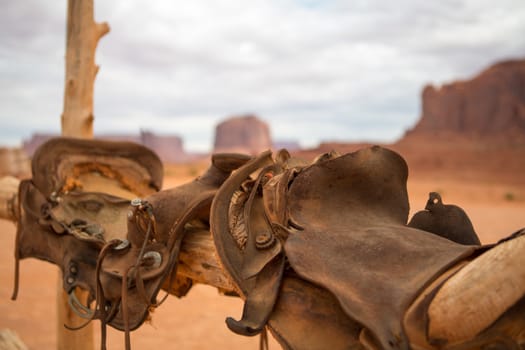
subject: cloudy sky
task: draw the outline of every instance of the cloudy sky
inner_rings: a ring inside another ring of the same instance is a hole
[[[511,58],[525,58],[525,3],[521,0],[453,0],[431,1],[401,0],[393,1],[361,0],[206,0],[179,1],[95,0],[95,19],[109,22],[112,31],[100,40],[95,59],[101,68],[95,82],[95,133],[138,133],[142,128],[161,134],[176,134],[183,137],[186,150],[207,151],[212,147],[214,128],[217,123],[232,115],[253,113],[271,124],[272,137],[278,140],[297,140],[304,146],[315,146],[319,141],[336,140],[393,142],[417,121],[420,111],[420,94],[424,85],[430,83],[438,85],[458,79],[468,79],[495,61]],[[15,146],[35,132],[59,132],[63,100],[66,0],[0,0],[0,145]]]

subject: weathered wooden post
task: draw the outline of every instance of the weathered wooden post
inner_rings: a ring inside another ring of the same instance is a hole
[[[107,23],[95,23],[94,18],[94,0],[68,0],[66,38],[64,106],[61,122],[62,136],[82,138],[93,138],[93,100],[94,80],[99,68],[95,63],[95,53],[98,42],[102,36],[109,32],[109,27]],[[85,322],[72,312],[67,303],[67,294],[62,287],[62,280],[60,276],[57,288],[57,349],[62,350],[72,349],[89,350],[94,349],[93,328],[91,324],[77,332],[65,329],[64,324],[75,326]],[[85,302],[88,294],[80,292],[78,296],[81,301]]]
[[[98,42],[102,36],[109,32],[109,27],[107,23],[94,23],[94,11],[93,0],[68,0],[66,47],[66,66],[65,75],[64,108],[61,119],[62,131],[63,136],[86,138],[93,138],[93,98],[94,80],[99,68],[95,63],[95,52]]]

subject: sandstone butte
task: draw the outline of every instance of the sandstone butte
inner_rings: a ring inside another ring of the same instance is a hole
[[[257,154],[272,147],[272,141],[268,124],[253,115],[246,115],[228,118],[216,126],[214,148],[214,152],[238,152],[252,154]]]
[[[422,92],[421,115],[414,127],[409,130],[395,143],[383,145],[400,153],[407,161],[411,176],[428,178],[433,180],[443,177],[449,177],[459,181],[480,181],[488,183],[497,182],[525,186],[525,116],[525,59],[504,61],[494,64],[471,79],[448,83],[438,87],[430,85],[424,87]],[[323,143],[317,149],[301,151],[303,158],[310,158],[322,152],[327,152],[334,149],[342,153],[348,152],[371,145],[368,143]]]
[[[485,70],[471,80],[453,82],[439,87],[428,85],[423,89],[421,118],[412,130],[407,132],[406,137],[421,134],[448,134],[472,137],[476,136],[506,139],[525,139],[525,60],[510,60],[495,64]]]

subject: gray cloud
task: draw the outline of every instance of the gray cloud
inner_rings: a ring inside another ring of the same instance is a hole
[[[96,61],[102,66],[95,84],[95,132],[138,132],[140,128],[162,133],[174,133],[184,137],[187,149],[204,150],[211,148],[215,123],[233,114],[254,112],[271,124],[274,137],[282,139],[298,139],[303,145],[312,146],[323,140],[356,140],[393,141],[415,122],[419,115],[420,91],[426,83],[440,84],[456,79],[466,79],[497,60],[525,56],[525,9],[520,0],[500,0],[496,7],[492,1],[478,0],[427,2],[404,0],[394,2],[330,0],[257,0],[246,2],[239,0],[212,1],[200,0],[178,3],[159,1],[145,4],[136,0],[96,2],[96,21],[108,21],[112,31],[99,42]],[[65,1],[5,0],[0,20],[0,144],[15,144],[36,130],[58,131],[62,102],[64,69]]]

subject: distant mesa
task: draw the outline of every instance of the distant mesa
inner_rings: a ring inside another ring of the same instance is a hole
[[[214,152],[235,152],[253,154],[257,154],[265,150],[272,148],[272,142],[269,125],[254,115],[243,115],[229,118],[217,125],[215,131]]]
[[[429,134],[437,136],[445,135],[475,137],[525,137],[525,60],[504,61],[493,65],[471,80],[455,82],[438,87],[429,85],[424,88],[422,94],[422,113],[421,118],[412,130],[408,131],[406,135],[408,138],[418,135],[428,136]]]

